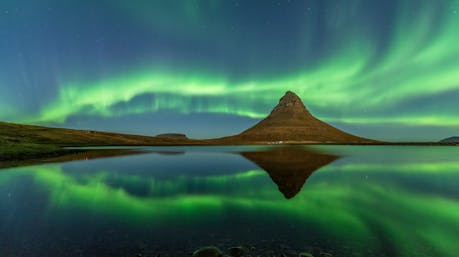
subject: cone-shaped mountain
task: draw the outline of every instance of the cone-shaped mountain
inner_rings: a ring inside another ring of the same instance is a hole
[[[295,93],[288,91],[280,100],[278,104],[265,119],[238,135],[228,138],[236,141],[251,142],[258,142],[262,143],[267,142],[290,143],[374,143],[375,141],[350,134],[340,130],[314,117],[306,108],[302,101]]]

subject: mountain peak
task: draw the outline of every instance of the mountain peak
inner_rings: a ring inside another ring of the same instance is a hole
[[[288,90],[288,92],[287,90],[282,98],[287,96],[291,97],[295,97],[299,99],[299,97],[292,91]]]
[[[247,142],[266,142],[321,143],[335,143],[339,142],[352,143],[367,143],[375,141],[364,138],[358,137],[340,130],[314,117],[307,109],[299,97],[291,91],[287,91],[267,117],[259,122],[255,125],[236,136],[241,140]]]
[[[295,93],[291,91],[287,91],[280,99],[278,105],[293,106],[300,103],[300,104],[304,106],[300,98]]]
[[[271,113],[270,116],[275,116],[279,115],[286,116],[289,118],[295,118],[307,116],[310,116],[310,114],[307,110],[301,99],[295,93],[291,91],[287,91],[280,99],[278,104],[274,108]]]

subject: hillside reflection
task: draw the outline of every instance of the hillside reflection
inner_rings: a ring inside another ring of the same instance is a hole
[[[241,155],[254,163],[267,172],[275,184],[277,184],[279,191],[284,195],[286,199],[290,199],[298,194],[308,178],[310,177],[313,172],[331,163],[339,158],[338,156],[329,155],[298,147],[283,147],[281,148],[276,148],[266,151],[258,151],[242,152]]]

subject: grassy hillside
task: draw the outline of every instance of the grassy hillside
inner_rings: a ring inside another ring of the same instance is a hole
[[[107,132],[68,129],[26,125],[0,122],[0,141],[3,142],[18,143],[47,144],[62,146],[92,146],[115,145],[141,145],[168,144],[178,140],[175,138],[154,137],[113,133]],[[182,139],[179,141],[188,141]]]
[[[168,137],[154,137],[135,135],[121,134],[105,132],[80,130],[55,128],[8,123],[0,122],[0,160],[19,159],[24,159],[45,156],[55,156],[67,153],[69,151],[61,148],[67,146],[112,146],[169,145],[179,144],[184,145],[193,143],[193,141],[186,138]]]

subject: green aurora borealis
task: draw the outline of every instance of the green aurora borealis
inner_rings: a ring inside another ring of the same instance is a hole
[[[92,3],[88,1],[49,1],[39,6],[28,1],[7,0],[0,15],[1,38],[0,55],[7,57],[0,60],[0,120],[39,124],[93,128],[98,122],[113,130],[152,133],[156,124],[150,120],[136,125],[136,129],[127,127],[125,122],[116,123],[132,116],[145,117],[163,113],[186,121],[194,119],[191,114],[203,114],[203,127],[184,128],[180,121],[164,119],[163,130],[184,132],[193,136],[216,136],[238,131],[229,130],[216,132],[211,126],[215,115],[230,115],[258,119],[264,117],[287,89],[296,92],[315,115],[342,128],[357,131],[366,136],[388,139],[407,139],[432,140],[458,133],[459,65],[459,1],[357,1],[197,1],[138,1],[134,4],[123,1]],[[254,123],[245,119],[244,126]],[[390,134],[394,129],[399,135]],[[92,123],[86,121],[90,116]]]

